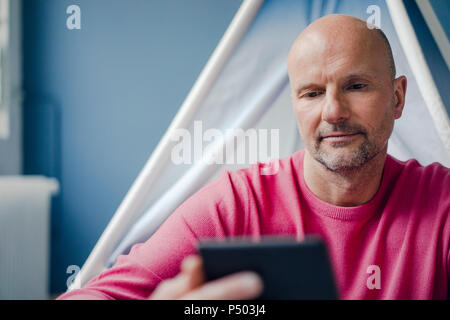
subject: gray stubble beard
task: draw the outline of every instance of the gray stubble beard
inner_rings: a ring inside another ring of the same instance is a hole
[[[325,152],[321,146],[321,142],[317,141],[314,145],[314,151],[313,157],[327,169],[336,173],[348,173],[357,170],[361,168],[367,163],[377,156],[381,150],[373,143],[368,140],[366,135],[364,133],[364,141],[353,153],[350,159],[344,159],[341,157],[334,159],[330,157],[329,152]],[[335,147],[340,148],[345,147],[345,145],[340,146],[337,143]]]

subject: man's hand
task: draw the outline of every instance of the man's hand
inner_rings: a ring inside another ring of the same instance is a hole
[[[161,282],[149,298],[153,300],[170,300],[174,299],[189,300],[233,300],[250,299],[258,297],[261,293],[263,288],[263,284],[261,278],[256,274],[252,272],[240,272],[206,283],[205,282],[201,258],[198,256],[189,256],[183,260],[181,267],[181,271],[176,277]]]

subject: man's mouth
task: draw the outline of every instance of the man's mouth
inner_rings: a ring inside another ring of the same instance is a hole
[[[340,132],[334,132],[332,133],[321,137],[321,140],[325,141],[334,142],[339,142],[348,141],[362,134],[359,132],[350,133]]]

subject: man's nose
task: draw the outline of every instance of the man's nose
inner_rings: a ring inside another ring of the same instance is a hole
[[[322,111],[322,120],[331,123],[338,123],[342,122],[346,120],[350,117],[350,111],[339,91],[335,90],[328,90],[326,93],[326,97],[325,104]]]

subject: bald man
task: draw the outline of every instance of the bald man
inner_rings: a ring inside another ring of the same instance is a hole
[[[201,259],[196,254],[196,241],[200,238],[251,235],[291,235],[301,238],[308,234],[319,234],[325,241],[329,249],[340,296],[344,299],[446,299],[450,269],[450,196],[450,170],[437,163],[424,167],[414,160],[400,162],[387,154],[387,145],[396,119],[401,116],[405,102],[406,77],[395,78],[395,68],[389,43],[381,30],[368,28],[364,21],[346,15],[330,15],[316,21],[306,28],[294,42],[288,56],[288,68],[293,109],[305,148],[280,161],[280,170],[273,176],[259,175],[260,164],[233,172],[224,172],[219,179],[203,188],[181,205],[149,240],[134,247],[128,255],[120,256],[114,267],[92,280],[83,288],[62,295],[60,299],[95,298],[108,299],[247,299],[258,297],[264,285],[258,275],[248,272],[239,273],[208,283],[204,281]]]

